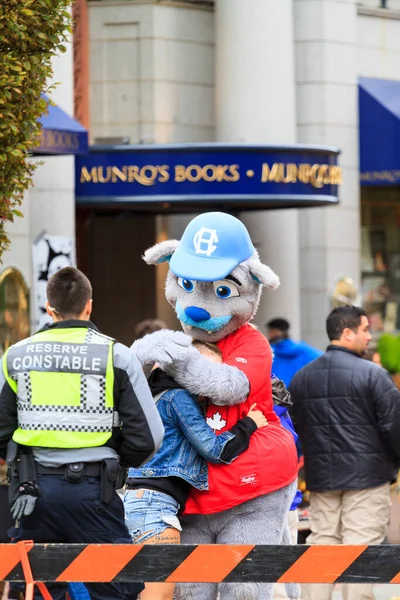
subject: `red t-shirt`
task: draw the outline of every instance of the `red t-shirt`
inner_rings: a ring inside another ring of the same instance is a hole
[[[258,430],[251,436],[249,448],[229,465],[208,464],[209,491],[200,491],[193,488],[185,509],[184,514],[205,514],[223,511],[251,499],[277,490],[293,482],[297,476],[297,454],[293,438],[281,425],[278,417],[273,409],[271,378],[272,353],[269,343],[261,333],[251,326],[247,324],[219,342],[218,345],[223,355],[224,362],[243,371],[249,379],[250,391],[248,398],[242,403],[230,406],[209,405],[207,411],[207,421],[218,434],[230,428],[246,415],[252,404],[257,403],[257,407],[263,412],[269,423],[267,427]]]

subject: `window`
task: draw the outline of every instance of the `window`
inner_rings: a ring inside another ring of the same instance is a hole
[[[29,301],[29,292],[24,280],[20,272],[13,268],[7,268],[0,276],[0,354],[7,350],[9,346],[27,337],[30,332]]]
[[[400,187],[361,187],[361,221],[362,219],[361,238],[362,299],[370,321],[371,332],[377,332],[386,331],[391,332],[400,330]]]

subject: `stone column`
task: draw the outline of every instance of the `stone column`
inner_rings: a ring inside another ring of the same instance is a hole
[[[292,0],[216,0],[216,124],[217,140],[223,142],[261,143],[268,144],[293,144],[296,140],[296,124],[293,21]],[[284,317],[290,320],[293,338],[298,338],[300,334],[300,310],[299,217],[297,209],[284,210],[267,210],[250,213],[244,212],[239,216],[247,226],[263,261],[271,267],[281,277],[281,288],[276,292],[265,292],[255,322],[262,326],[271,317]]]
[[[357,32],[357,0],[325,0],[321,2],[312,2],[308,0],[294,0],[296,62],[298,142],[336,146],[342,151],[339,159],[343,174],[343,183],[340,190],[340,206],[306,210],[301,212],[300,224],[302,321],[304,334],[307,341],[322,348],[326,347],[325,319],[331,308],[330,299],[335,284],[342,276],[349,276],[358,284],[360,255],[359,246],[360,227],[358,149]]]

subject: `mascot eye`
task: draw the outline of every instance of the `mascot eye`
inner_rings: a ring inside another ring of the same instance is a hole
[[[235,284],[229,281],[225,280],[222,280],[213,282],[214,292],[217,297],[221,299],[225,299],[240,296],[239,290]]]
[[[182,277],[178,278],[178,285],[187,292],[189,293],[193,292],[196,286],[196,281],[193,281],[189,279],[181,278]]]

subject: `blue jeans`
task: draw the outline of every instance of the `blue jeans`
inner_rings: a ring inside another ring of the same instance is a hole
[[[123,505],[117,493],[114,493],[112,501],[106,505],[100,498],[100,479],[96,477],[86,477],[79,483],[68,482],[63,475],[42,475],[37,477],[41,494],[31,515],[22,519],[21,526],[15,537],[15,541],[30,539],[38,543],[112,543],[131,544],[132,540],[125,525]],[[144,585],[140,583],[87,583],[86,586],[93,600],[136,600],[138,593],[144,589]],[[67,584],[48,584],[48,588],[53,600],[64,600]],[[41,595],[36,590],[35,599],[42,600]]]
[[[129,490],[124,495],[125,522],[134,543],[143,543],[153,536],[163,533],[167,528],[173,528],[182,531],[177,515],[179,510],[179,505],[174,498],[166,494],[155,491],[143,489]]]

